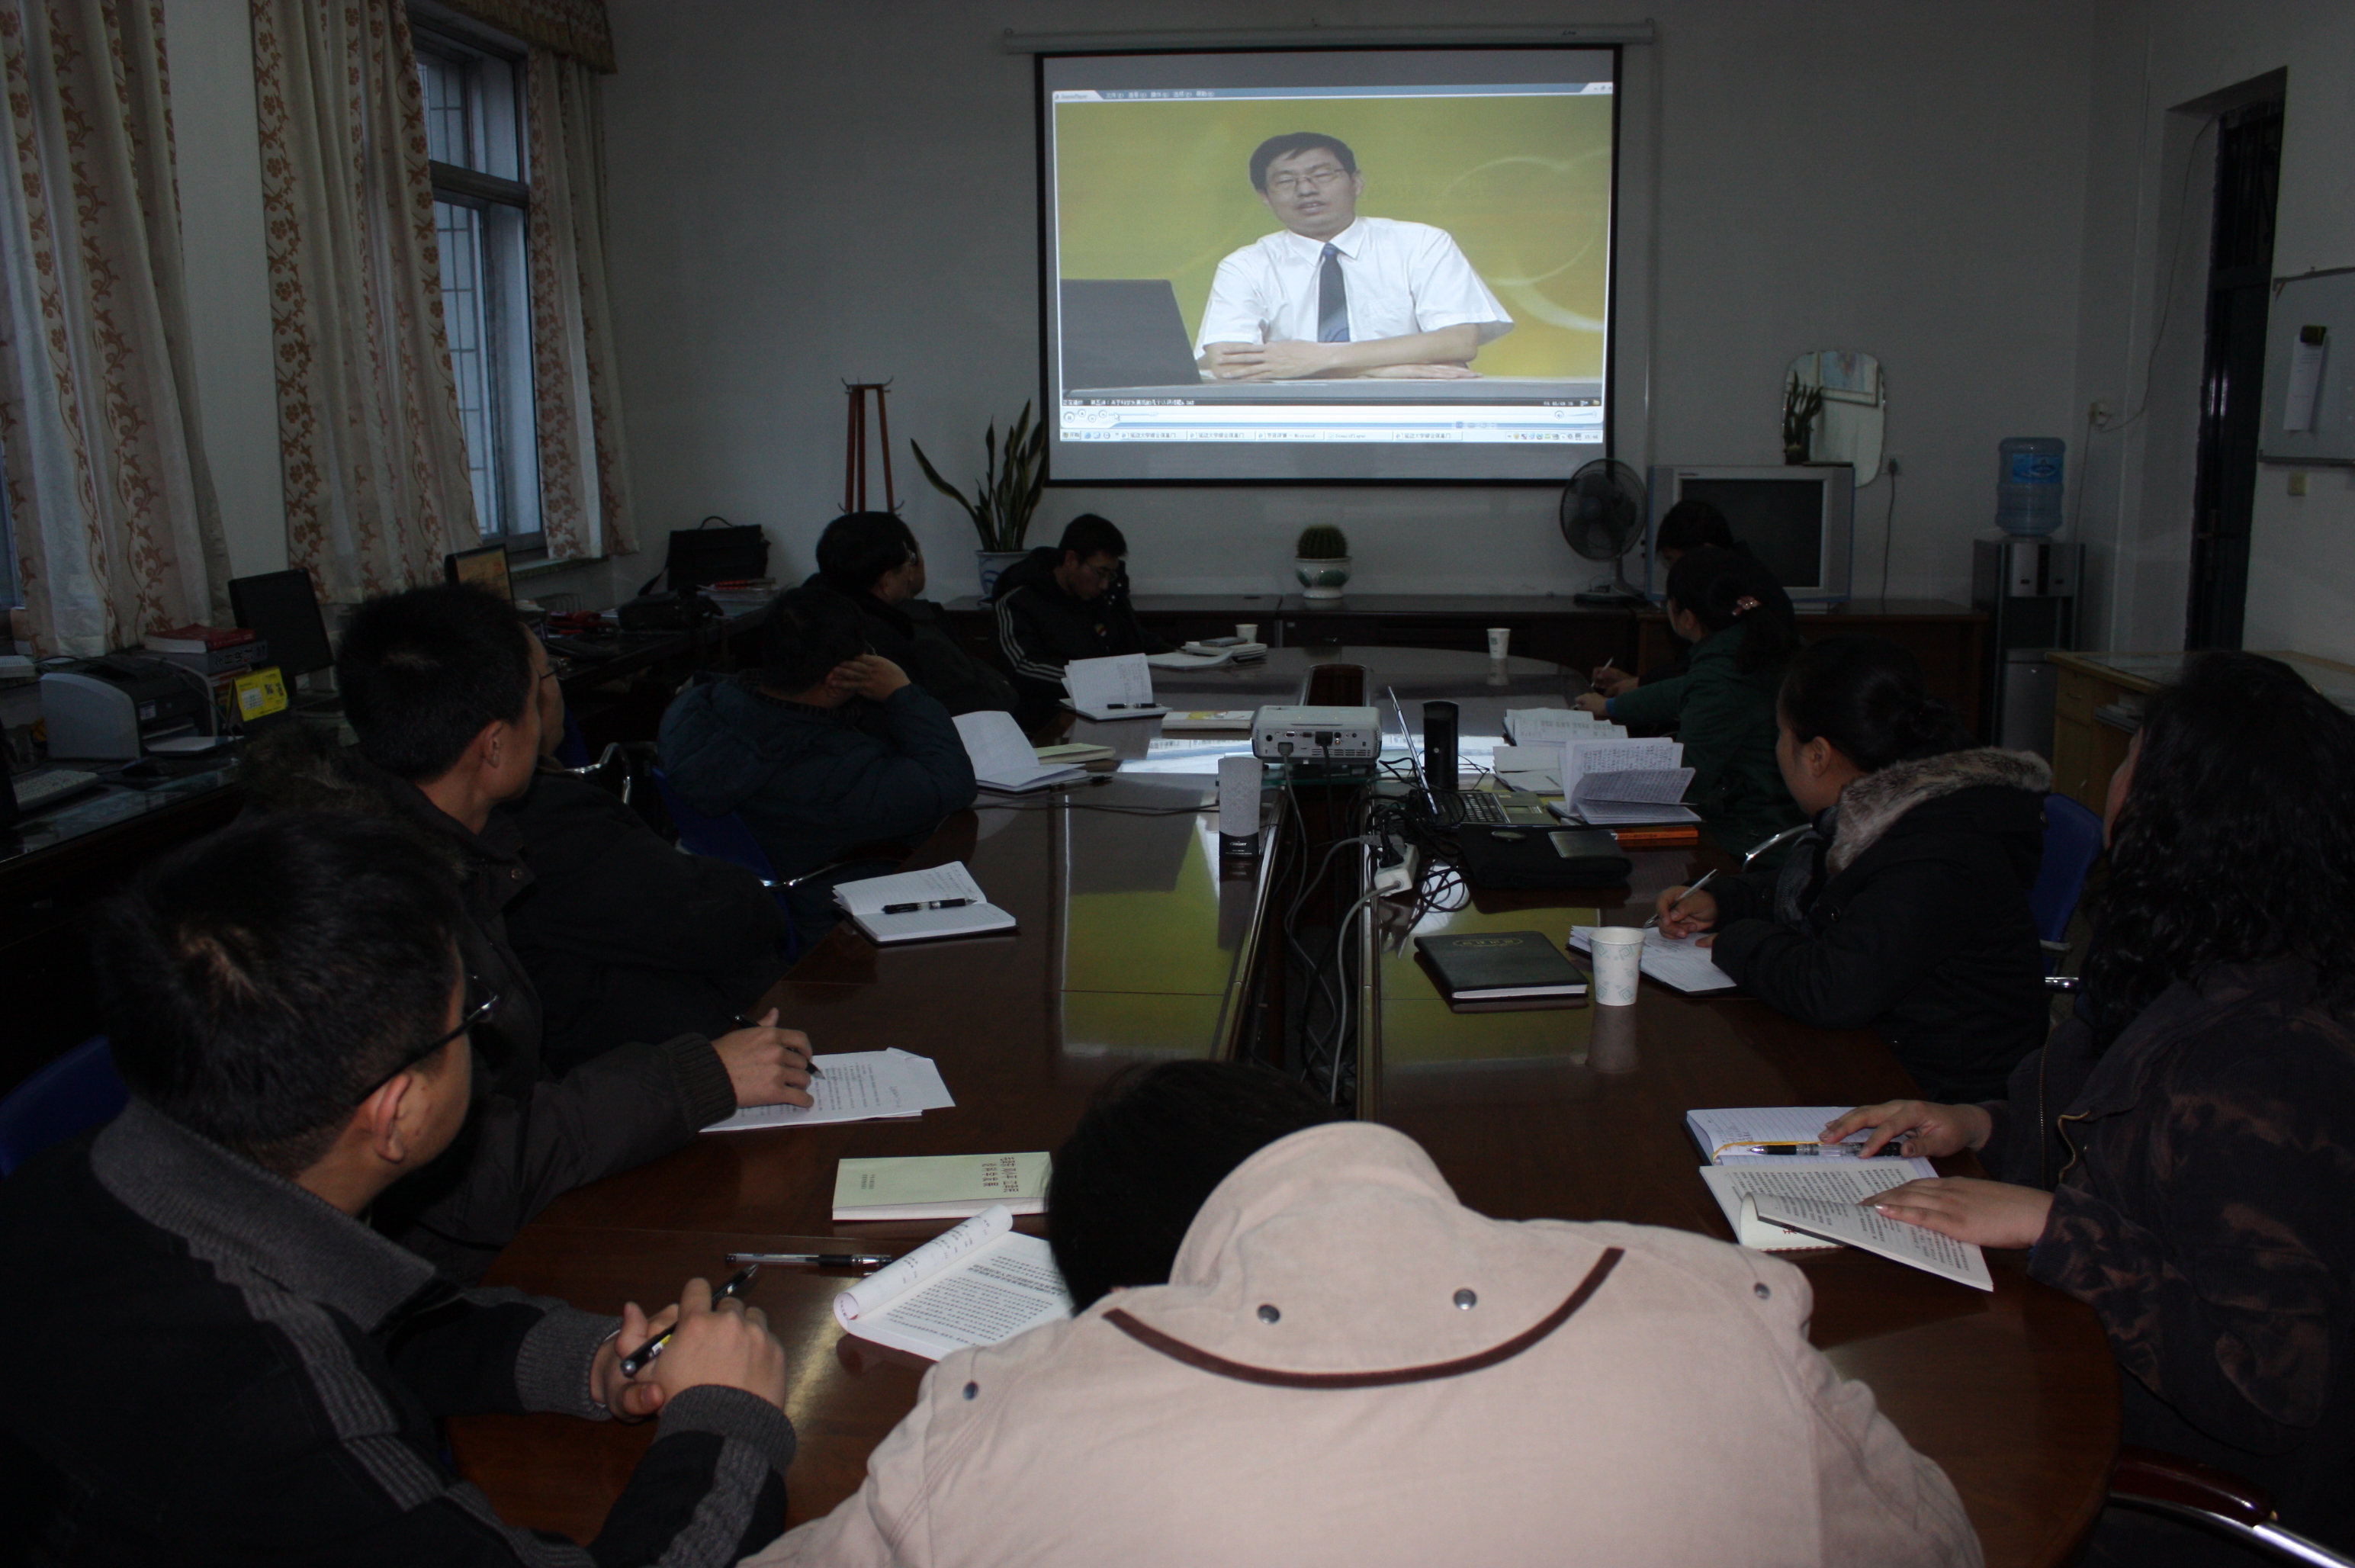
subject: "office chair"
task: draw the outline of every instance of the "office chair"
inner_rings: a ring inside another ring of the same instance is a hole
[[[2050,972],[2069,951],[2066,933],[2079,901],[2085,877],[2105,846],[2103,818],[2068,796],[2056,794],[2046,796],[2041,866],[2030,896],[2031,912]]]
[[[2230,1472],[2157,1450],[2129,1445],[2120,1448],[2111,1484],[2109,1503],[2191,1524],[2233,1540],[2274,1561],[2313,1565],[2317,1568],[2355,1568],[2355,1560],[2280,1527],[2270,1497],[2260,1488]]]
[[[0,1104],[0,1178],[9,1177],[36,1154],[114,1118],[127,1103],[127,1092],[113,1065],[107,1038],[100,1035],[80,1044],[26,1080]]]

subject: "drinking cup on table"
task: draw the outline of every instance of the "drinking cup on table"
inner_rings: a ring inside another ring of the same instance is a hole
[[[1491,627],[1487,629],[1487,651],[1490,658],[1500,660],[1508,656],[1510,631],[1510,627]]]
[[[1244,643],[1257,642],[1258,624],[1238,624],[1235,627],[1235,635]]]
[[[1640,958],[1646,933],[1640,927],[1607,926],[1593,929],[1589,948],[1593,970],[1593,999],[1597,1005],[1606,1007],[1627,1007],[1635,1005],[1640,970]]]

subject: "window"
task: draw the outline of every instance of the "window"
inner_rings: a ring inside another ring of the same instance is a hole
[[[527,246],[528,190],[522,130],[522,63],[421,27],[414,31],[433,179],[446,330],[481,538],[517,548],[537,546],[541,539],[532,381],[531,320]]]

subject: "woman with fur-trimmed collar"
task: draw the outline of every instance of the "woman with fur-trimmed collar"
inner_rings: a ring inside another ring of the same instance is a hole
[[[2028,900],[2040,867],[2049,766],[2032,754],[1977,747],[1954,713],[1926,695],[1920,664],[1905,650],[1875,636],[1825,638],[1795,658],[1777,698],[1777,760],[1792,795],[1814,823],[1782,869],[1721,880],[1677,905],[1680,887],[1661,894],[1662,930],[1675,936],[1712,930],[1715,962],[1746,989],[1788,1015],[1818,1028],[1874,1028],[1932,1097],[1972,1099],[1998,1094],[2012,1066],[2042,1043],[2049,1020],[2042,957]]]

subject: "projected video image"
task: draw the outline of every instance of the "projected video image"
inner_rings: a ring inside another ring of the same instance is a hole
[[[1443,55],[1169,57],[1151,62],[1178,85],[1138,87],[1140,59],[1064,59],[1049,63],[1050,390],[1059,406],[1059,445],[1329,446],[1601,445],[1605,420],[1614,120],[1609,53],[1546,50]],[[1197,453],[1171,462],[1067,451],[1066,463],[1100,475],[1417,475],[1417,461],[1369,452],[1353,458]],[[1462,453],[1439,460],[1432,476],[1512,476],[1490,462]],[[1199,84],[1281,73],[1288,63],[1308,80]],[[1461,80],[1483,75],[1557,80]]]

